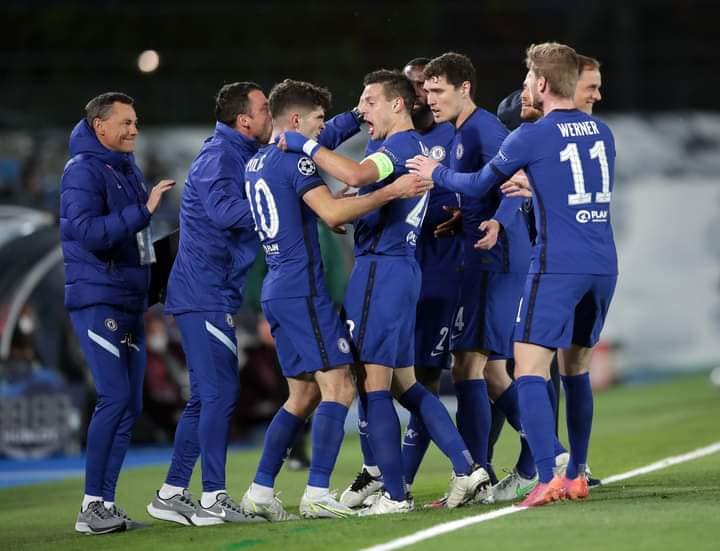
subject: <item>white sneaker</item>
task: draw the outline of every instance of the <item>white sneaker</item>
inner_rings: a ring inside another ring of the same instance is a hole
[[[474,499],[478,493],[487,493],[487,490],[491,488],[490,480],[486,470],[481,467],[476,467],[470,474],[466,475],[458,476],[453,473],[449,490],[447,494],[446,507],[450,509],[458,507],[469,501]]]
[[[519,474],[515,468],[511,473],[498,482],[493,488],[493,493],[495,500],[499,502],[504,501],[514,501],[525,496],[534,488],[538,481],[538,477],[537,473],[532,479],[526,479]]]
[[[383,485],[382,479],[374,478],[364,467],[357,475],[352,484],[342,492],[340,499],[341,504],[351,508],[362,507],[365,500],[370,496],[382,489]]]
[[[306,491],[302,497],[299,508],[300,513],[303,518],[344,518],[356,515],[356,511],[336,500],[336,494],[329,493],[318,499],[312,499],[308,497]]]
[[[373,504],[372,506],[362,510],[357,514],[360,516],[368,516],[389,514],[398,513],[406,513],[414,511],[414,501],[411,496],[407,495],[405,500],[399,501],[392,500],[387,492],[384,492]]]
[[[555,466],[553,472],[555,476],[565,476],[565,475],[569,461],[570,455],[567,451],[563,453],[559,454],[555,457]]]
[[[250,489],[243,496],[240,507],[243,513],[264,518],[269,521],[274,522],[292,520],[300,518],[295,515],[289,514],[284,508],[281,501],[276,495],[268,502],[256,501],[250,497]]]

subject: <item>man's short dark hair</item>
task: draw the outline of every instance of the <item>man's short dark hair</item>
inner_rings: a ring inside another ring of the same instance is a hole
[[[260,86],[253,82],[236,82],[223,85],[217,94],[215,101],[215,112],[216,120],[234,128],[238,114],[247,114],[249,109],[249,93],[255,90],[263,91]]]
[[[427,65],[431,60],[430,58],[426,57],[417,57],[412,59],[405,64],[405,67],[423,67]]]
[[[453,52],[448,52],[431,60],[425,67],[424,72],[426,79],[434,77],[445,77],[446,81],[452,85],[457,89],[467,80],[470,84],[470,96],[474,97],[476,85],[476,71],[470,59],[465,55]]]
[[[327,89],[308,82],[286,79],[281,82],[274,85],[269,96],[269,107],[272,118],[276,119],[283,116],[291,107],[307,109],[311,111],[318,108],[322,108],[325,112],[329,111],[331,103],[331,94]]]
[[[398,71],[381,69],[367,74],[364,78],[363,83],[366,86],[379,83],[383,86],[383,93],[386,99],[390,101],[398,97],[403,99],[406,110],[410,113],[416,98],[416,95],[411,81],[402,73]]]
[[[91,99],[85,106],[85,117],[88,124],[92,129],[94,119],[98,118],[105,121],[109,116],[115,102],[133,106],[135,100],[126,94],[118,92],[106,92]]]

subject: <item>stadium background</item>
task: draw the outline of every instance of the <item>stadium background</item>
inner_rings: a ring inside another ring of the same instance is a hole
[[[720,203],[720,113],[717,106],[719,32],[715,28],[716,3],[696,1],[551,1],[539,2],[286,2],[93,2],[5,1],[2,6],[0,122],[0,456],[18,460],[79,453],[93,402],[92,385],[62,307],[63,278],[57,231],[58,192],[69,132],[89,98],[109,89],[133,95],[142,126],[136,155],[149,183],[170,175],[182,184],[191,160],[212,128],[213,95],[224,82],[253,79],[267,89],[286,76],[325,84],[334,94],[333,114],[356,104],[363,74],[379,67],[401,67],[409,58],[457,50],[470,56],[478,72],[477,104],[493,112],[499,100],[522,83],[524,49],[532,42],[558,39],[602,61],[603,99],[595,114],[608,120],[616,133],[619,151],[613,215],[620,256],[621,279],[601,349],[596,356],[597,387],[643,381],[675,373],[707,370],[720,362],[720,249],[717,226]],[[168,444],[188,390],[177,329],[155,309],[147,316],[149,352],[144,415],[135,432],[136,444]],[[256,319],[257,295],[262,268],[258,264],[239,323],[243,394],[233,434],[235,442],[255,442],[283,396],[270,339]],[[339,300],[351,261],[348,242],[326,233],[322,238],[333,294]],[[153,222],[161,233],[176,227],[181,185]],[[158,69],[144,74],[138,67],[138,56],[149,48],[159,53]],[[348,153],[360,155],[362,135],[349,144]]]

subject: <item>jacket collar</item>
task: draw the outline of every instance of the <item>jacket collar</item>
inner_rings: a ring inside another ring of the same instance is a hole
[[[260,148],[262,144],[261,144],[255,140],[248,138],[239,132],[227,125],[221,122],[217,122],[215,128],[215,135],[218,137],[231,143],[242,151],[254,155]]]
[[[98,158],[115,168],[122,168],[126,169],[134,164],[134,155],[131,153],[126,153],[111,151],[101,144],[92,128],[88,124],[86,120],[82,119],[76,125],[71,133],[69,143],[69,148],[71,156],[82,154],[90,155]]]

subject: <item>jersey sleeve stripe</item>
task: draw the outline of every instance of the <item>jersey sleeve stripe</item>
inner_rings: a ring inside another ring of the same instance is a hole
[[[320,186],[325,184],[323,180],[317,180],[305,185],[304,187],[299,190],[298,194],[301,198],[304,194],[313,189]]]
[[[490,163],[490,167],[493,172],[494,173],[499,177],[503,178],[506,180],[511,176],[507,175],[500,170],[492,163]]]

